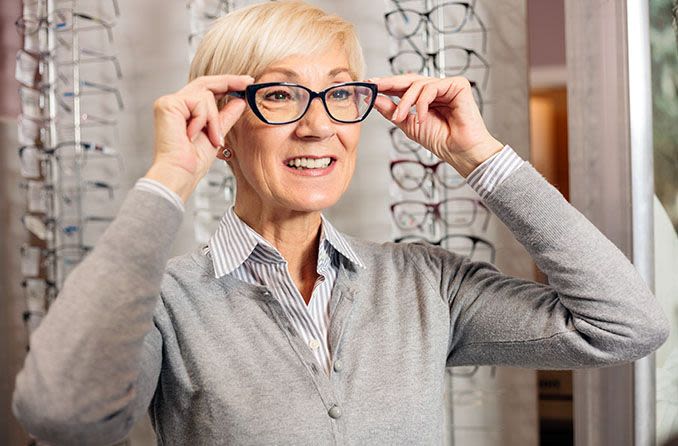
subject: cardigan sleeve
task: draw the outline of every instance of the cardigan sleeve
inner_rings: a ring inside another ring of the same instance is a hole
[[[550,369],[604,366],[639,359],[657,349],[668,337],[669,325],[657,301],[629,260],[528,163],[524,164],[485,198],[486,204],[511,231],[548,278],[548,285],[512,277],[501,273],[491,264],[471,260],[438,248],[428,248],[429,262],[439,268],[437,280],[450,309],[450,329],[448,351],[448,365],[506,365]]]
[[[184,214],[167,199],[146,191],[134,189],[127,196],[118,215],[99,240],[94,250],[72,271],[48,313],[30,339],[30,351],[17,378],[13,398],[13,412],[29,433],[46,442],[57,444],[99,445],[113,443],[124,438],[136,420],[146,412],[156,387],[162,361],[162,339],[153,322],[153,314],[159,302],[160,287],[171,245]]]

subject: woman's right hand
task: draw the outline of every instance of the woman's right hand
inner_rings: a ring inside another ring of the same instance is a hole
[[[246,109],[245,100],[231,97],[221,110],[217,110],[217,101],[230,91],[239,91],[255,81],[251,76],[226,75],[199,76],[174,94],[162,96],[154,102],[155,143],[153,164],[144,177],[158,181],[177,193],[185,203],[201,178],[205,175],[216,158],[217,149],[224,144],[224,137]]]

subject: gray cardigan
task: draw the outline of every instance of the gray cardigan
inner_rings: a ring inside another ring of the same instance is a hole
[[[88,258],[70,275],[60,295],[31,340],[32,348],[17,379],[13,405],[14,413],[30,432],[52,444],[103,445],[122,439],[136,420],[149,410],[160,444],[441,444],[443,436],[444,371],[447,365],[491,364],[541,368],[570,368],[603,366],[638,359],[658,348],[668,336],[668,324],[657,302],[626,257],[526,162],[488,197],[485,203],[509,228],[549,278],[549,286],[503,275],[490,264],[476,262],[444,250],[421,244],[379,244],[348,238],[368,269],[354,269],[348,261],[341,265],[330,303],[331,320],[328,334],[333,366],[329,377],[318,365],[268,290],[226,276],[215,280],[211,259],[197,251],[166,262],[182,215],[167,199],[136,189],[129,194],[117,217]]]

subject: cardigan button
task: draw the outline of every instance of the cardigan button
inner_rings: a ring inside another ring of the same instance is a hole
[[[337,405],[333,405],[329,410],[328,413],[331,418],[336,419],[340,418],[342,414],[341,411],[341,410]]]
[[[333,368],[335,372],[340,372],[342,369],[342,364],[340,360],[336,360],[334,363],[334,364]]]

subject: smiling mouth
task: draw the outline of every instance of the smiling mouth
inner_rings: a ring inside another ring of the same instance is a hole
[[[336,160],[335,158],[331,157],[322,157],[318,158],[306,157],[298,157],[294,158],[291,158],[285,161],[285,164],[289,167],[299,170],[324,169],[332,165]]]

